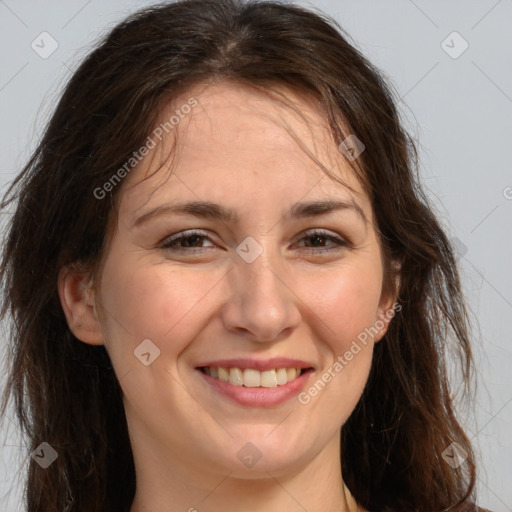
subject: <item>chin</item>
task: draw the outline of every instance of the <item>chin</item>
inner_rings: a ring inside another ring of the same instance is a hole
[[[298,431],[290,431],[289,422],[285,425],[279,426],[275,424],[245,425],[241,431],[234,432],[235,429],[229,430],[233,437],[230,441],[229,446],[224,455],[228,454],[224,461],[228,467],[226,468],[239,478],[251,478],[268,477],[269,472],[275,475],[289,472],[291,468],[300,464],[308,459],[308,452],[312,450],[311,441],[311,435],[305,432],[301,435]],[[309,456],[314,457],[313,452]]]

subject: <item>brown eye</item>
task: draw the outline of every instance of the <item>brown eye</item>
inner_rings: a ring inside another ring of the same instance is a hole
[[[189,231],[187,232],[183,232],[173,236],[165,241],[161,247],[168,250],[183,251],[191,250],[190,252],[197,252],[207,248],[200,245],[205,240],[209,240],[209,237],[205,233],[198,231]]]
[[[308,240],[311,242],[311,246],[306,246],[306,251],[319,252],[325,252],[338,251],[350,245],[346,240],[345,240],[332,235],[324,231],[315,230],[305,235],[301,240]],[[327,242],[331,242],[326,248],[321,245]]]

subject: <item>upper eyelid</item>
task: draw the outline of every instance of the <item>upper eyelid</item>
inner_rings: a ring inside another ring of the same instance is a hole
[[[205,238],[211,238],[211,233],[206,232],[198,229],[191,229],[187,230],[181,231],[169,236],[168,236],[163,239],[162,243],[181,239],[179,238],[184,238],[188,236],[192,236],[196,235],[201,236]]]

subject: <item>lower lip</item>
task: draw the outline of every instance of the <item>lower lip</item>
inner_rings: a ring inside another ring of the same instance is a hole
[[[195,369],[213,389],[241,405],[254,407],[258,406],[263,407],[267,407],[280,404],[300,393],[313,370],[308,370],[292,381],[284,385],[279,385],[273,388],[235,386],[228,382],[222,381],[205,374],[201,370]]]

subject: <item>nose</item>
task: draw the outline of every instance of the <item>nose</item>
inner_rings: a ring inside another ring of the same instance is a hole
[[[231,293],[222,310],[222,318],[224,326],[228,331],[233,332],[255,342],[265,342],[276,341],[290,334],[299,325],[301,317],[298,305],[300,301],[291,287],[289,272],[285,270],[285,265],[280,264],[278,257],[268,258],[269,251],[266,247],[260,256],[254,261],[249,263],[240,258],[235,264],[235,268],[228,276]]]

